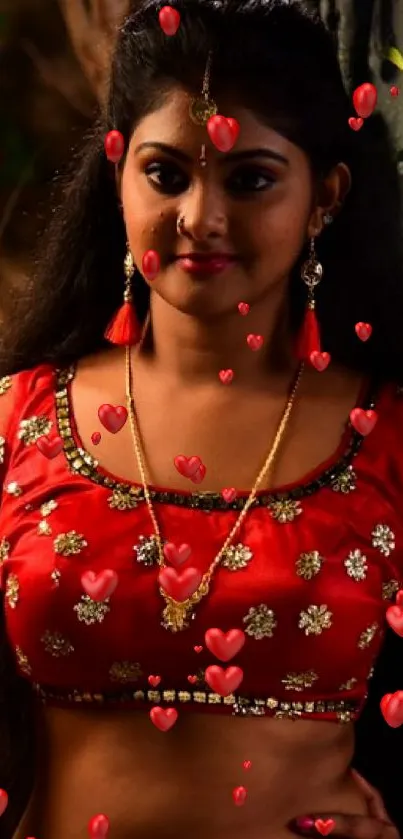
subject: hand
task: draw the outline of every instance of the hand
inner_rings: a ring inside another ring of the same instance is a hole
[[[320,836],[326,835],[333,839],[401,839],[397,829],[392,823],[385,809],[381,796],[378,791],[374,788],[353,769],[352,774],[366,801],[368,809],[368,816],[342,814],[319,814],[299,817],[289,825],[291,831],[300,836],[321,838]],[[326,834],[315,827],[315,822],[318,818],[324,821],[329,820],[334,822]]]

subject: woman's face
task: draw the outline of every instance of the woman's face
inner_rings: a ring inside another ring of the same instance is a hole
[[[145,117],[136,128],[130,142],[120,184],[120,191],[129,245],[136,265],[141,270],[143,256],[149,249],[159,252],[161,267],[158,276],[148,283],[155,293],[181,312],[201,317],[214,317],[233,310],[241,300],[252,305],[282,288],[285,294],[288,277],[308,238],[321,230],[321,219],[328,208],[322,210],[315,205],[315,194],[309,162],[304,152],[273,130],[263,125],[246,108],[226,106],[224,113],[239,120],[240,132],[233,150],[227,154],[219,153],[210,140],[206,128],[195,125],[189,117],[189,95],[180,89],[173,89],[163,107]],[[182,254],[231,254],[224,271],[190,270],[189,263],[177,260]],[[205,143],[207,166],[200,166],[201,147]],[[183,215],[183,227],[178,232],[177,221]]]

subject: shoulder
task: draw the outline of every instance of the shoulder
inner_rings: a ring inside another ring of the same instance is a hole
[[[14,374],[0,378],[0,433],[4,435],[5,431],[10,431],[24,411],[26,403],[34,398],[37,405],[44,398],[53,391],[56,369],[54,365],[48,364],[41,364],[30,369],[26,369]]]

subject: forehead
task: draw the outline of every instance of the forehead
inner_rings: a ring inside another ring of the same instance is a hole
[[[161,107],[145,116],[135,128],[131,142],[137,145],[143,142],[161,142],[173,146],[177,146],[186,150],[199,149],[201,144],[209,141],[206,127],[196,125],[192,122],[189,111],[192,95],[179,88],[172,88]],[[240,125],[240,132],[236,146],[236,150],[266,146],[283,155],[289,156],[298,151],[297,147],[276,131],[263,123],[250,111],[246,107],[231,101],[221,99],[217,103],[219,113],[237,119]]]

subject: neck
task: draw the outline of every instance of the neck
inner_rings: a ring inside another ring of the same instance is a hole
[[[234,375],[231,387],[253,388],[267,384],[268,379],[285,378],[295,369],[287,303],[283,294],[258,303],[243,317],[236,308],[234,312],[206,322],[173,308],[160,297],[151,293],[149,325],[140,354],[156,370],[167,379],[174,380],[184,385],[193,386],[215,383],[220,386],[219,374],[221,370],[233,369]],[[247,345],[247,338],[250,334],[263,336],[263,344],[261,349],[254,351]]]

